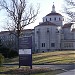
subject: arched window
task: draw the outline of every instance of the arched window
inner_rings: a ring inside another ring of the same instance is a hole
[[[59,17],[59,22],[61,20]]]
[[[50,20],[51,22],[51,17]]]
[[[46,20],[47,22],[47,17]]]
[[[56,21],[56,18],[53,19]]]
[[[47,28],[47,32],[49,32],[49,28]]]

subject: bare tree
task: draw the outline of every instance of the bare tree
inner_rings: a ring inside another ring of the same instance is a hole
[[[69,17],[69,21],[71,22],[75,22],[75,10],[74,12],[75,8],[75,0],[64,0],[65,2],[64,11]]]
[[[11,23],[8,28],[8,30],[12,29],[17,33],[15,35],[17,36],[18,48],[19,51],[19,39],[21,32],[24,28],[26,26],[30,24],[35,22],[37,16],[38,14],[39,8],[38,6],[36,10],[35,11],[31,5],[28,9],[26,0],[0,0],[0,9],[2,9],[6,10],[7,14],[8,12],[8,17],[11,19],[9,20]]]
[[[30,24],[35,22],[37,14],[38,14],[39,6],[36,11],[35,11],[31,5],[29,8],[29,9],[28,11],[26,0],[9,0],[11,1],[4,0],[0,0],[0,7],[1,9],[5,9],[8,14],[9,18],[10,16],[10,21],[13,23],[9,25],[7,29],[9,30],[12,29],[15,31],[16,31],[17,35],[15,36],[20,37],[21,32],[24,28],[26,26]],[[19,42],[19,39],[18,40]]]

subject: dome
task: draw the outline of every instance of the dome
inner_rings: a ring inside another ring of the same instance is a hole
[[[63,16],[61,14],[57,13],[50,13],[45,16],[52,16],[56,15],[59,16]]]
[[[57,16],[55,15],[59,16],[63,16],[62,15],[56,12],[55,9],[55,5],[53,4],[51,13],[50,13],[45,16]]]
[[[62,26],[63,18],[63,17],[59,12],[58,14],[55,10],[55,7],[53,3],[52,9],[53,10],[44,17],[43,18],[43,22],[47,22],[48,21],[58,26]]]

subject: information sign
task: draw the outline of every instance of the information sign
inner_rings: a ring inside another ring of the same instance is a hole
[[[20,43],[19,46],[19,66],[31,66],[32,69],[32,38],[30,37],[22,37],[24,38],[20,38],[19,43]]]

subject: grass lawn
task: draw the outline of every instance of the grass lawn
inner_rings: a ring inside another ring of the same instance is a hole
[[[40,53],[34,54],[33,53],[32,58],[33,62],[32,60],[33,64],[71,64],[75,63],[75,51],[55,51],[53,52]],[[19,58],[18,57],[16,58],[11,59],[7,59],[6,58],[5,63],[18,63]]]
[[[44,53],[33,54],[33,64],[71,64],[75,63],[75,51],[56,51],[52,52],[48,52]]]
[[[75,63],[75,51],[53,51],[55,52],[51,52],[41,53],[33,54],[32,58],[33,56],[33,64],[71,64]],[[18,66],[11,66],[13,67],[9,66],[11,67],[7,66],[2,66],[4,67],[0,67],[0,75],[55,75],[59,73],[63,72],[65,71],[59,70],[52,70],[49,68],[34,68],[31,70],[27,67],[25,67],[21,69],[18,68]],[[18,58],[9,59],[5,59],[5,62],[3,63],[18,63],[18,59],[20,58],[16,57]],[[1,74],[2,73],[4,74]]]

